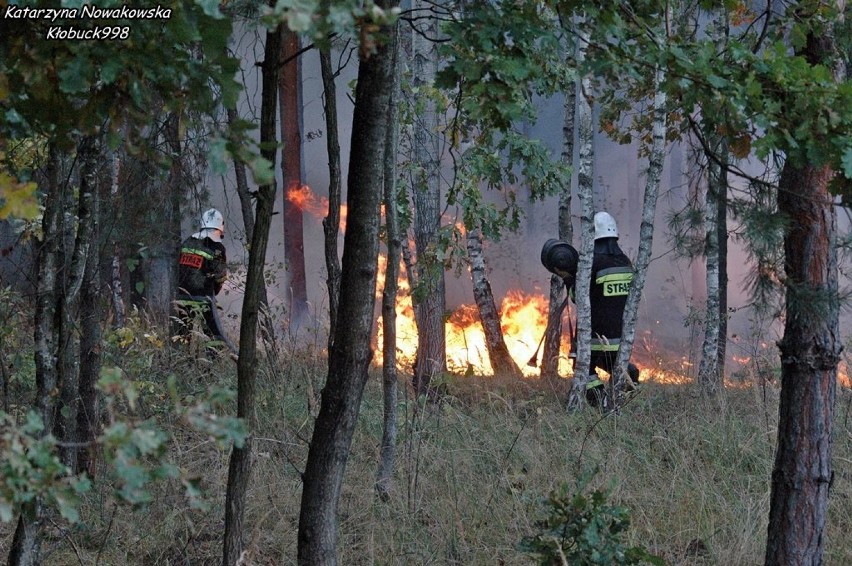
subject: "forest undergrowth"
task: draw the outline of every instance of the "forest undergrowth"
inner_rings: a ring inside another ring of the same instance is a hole
[[[665,384],[647,375],[637,395],[616,415],[604,416],[590,409],[572,416],[565,412],[566,380],[488,378],[445,376],[438,381],[439,398],[418,405],[403,374],[400,378],[397,460],[390,500],[380,501],[374,490],[382,422],[381,376],[377,369],[369,381],[346,473],[339,510],[341,565],[481,564],[529,565],[536,560],[518,548],[522,538],[536,533],[537,522],[547,514],[541,500],[563,483],[573,488],[583,475],[596,470],[590,485],[608,491],[611,502],[630,508],[631,523],[625,542],[643,546],[672,565],[750,565],[763,563],[777,417],[778,384],[758,384],[748,379],[715,398],[703,397],[693,384]],[[134,507],[116,500],[107,474],[95,478],[93,489],[84,496],[79,524],[53,517],[44,542],[45,565],[219,565],[229,449],[174,415],[174,394],[187,407],[215,388],[236,388],[236,365],[228,358],[207,360],[199,351],[171,345],[150,329],[138,328],[106,336],[104,364],[119,367],[140,395],[128,417],[136,422],[150,418],[172,437],[167,457],[180,469],[180,477],[148,485],[152,502]],[[247,530],[245,565],[295,565],[301,479],[327,364],[321,349],[280,345],[276,352],[267,348],[258,372],[258,428],[255,434],[253,467],[245,525]],[[852,390],[838,387],[834,452],[835,476],[830,498],[826,566],[852,564]],[[3,357],[13,371],[5,392],[8,411],[19,418],[34,393],[34,371],[23,348],[13,355],[8,347],[27,339],[6,334]],[[7,555],[15,523],[0,523],[0,554]],[[217,408],[222,416],[234,414],[234,400]],[[192,502],[186,497],[187,484],[201,490]],[[175,380],[173,393],[169,392],[169,375]]]

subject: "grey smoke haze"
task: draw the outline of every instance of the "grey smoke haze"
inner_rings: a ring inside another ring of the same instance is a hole
[[[686,166],[685,150],[677,145],[669,148],[660,190],[652,261],[640,310],[636,349],[637,355],[649,363],[655,354],[663,354],[670,359],[689,359],[697,365],[696,353],[702,337],[700,327],[684,325],[691,308],[703,308],[705,291],[703,262],[675,261],[665,229],[665,215],[670,209],[683,207],[688,192],[683,170]],[[519,234],[485,244],[495,298],[499,301],[511,287],[545,295],[548,291],[549,274],[539,263],[539,250],[546,239],[556,236],[556,201],[554,197],[544,202],[524,204],[527,219]],[[637,158],[637,146],[619,146],[599,133],[595,138],[595,188],[597,209],[610,211],[618,222],[621,246],[630,257],[636,256],[641,214],[645,162]],[[304,149],[304,182],[319,196],[327,196],[328,174],[321,80],[317,52],[312,50],[303,55]],[[760,337],[750,336],[750,310],[744,308],[748,300],[741,288],[749,267],[742,249],[731,240],[729,255],[729,306],[733,311],[730,318],[728,358],[749,356],[755,344],[765,343],[770,349],[779,337],[777,325]],[[219,206],[227,218],[228,232],[225,242],[230,260],[243,265],[247,262],[241,216],[233,176],[231,172],[223,178],[210,176],[208,180],[212,195],[210,203],[197,203],[199,211],[208,205]],[[327,320],[327,298],[321,217],[306,215],[304,223],[309,300],[321,325]],[[260,69],[255,63],[262,60],[262,33],[248,30],[235,46],[242,55],[246,91],[240,106],[240,116],[258,118],[260,102]],[[562,142],[563,107],[561,99],[541,100],[539,121],[526,127],[528,135],[545,140],[553,150],[554,160],[559,158]],[[283,255],[281,214],[274,219],[267,262],[276,282],[268,290],[273,309],[287,306],[287,277]],[[348,84],[356,77],[357,63],[354,56],[337,79],[344,199],[353,103],[348,95]],[[466,274],[459,278],[447,272],[448,307],[473,303],[471,284]],[[232,283],[221,302],[231,315],[238,315],[242,297],[238,284]],[[279,188],[276,209],[280,214],[282,194]],[[275,168],[281,186],[280,159]],[[185,232],[193,228],[186,222]],[[231,317],[235,335],[235,316]]]

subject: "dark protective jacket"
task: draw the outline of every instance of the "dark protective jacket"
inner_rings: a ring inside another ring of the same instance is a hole
[[[595,241],[590,294],[592,338],[592,351],[617,351],[623,329],[623,314],[633,276],[633,268],[629,259],[618,246],[616,238],[603,238]]]
[[[594,251],[590,289],[592,344],[592,352],[612,352],[617,351],[623,329],[623,313],[633,275],[633,269],[630,261],[617,244],[617,237],[596,239]],[[563,278],[569,293],[573,299],[579,255],[575,249],[566,242],[550,238],[543,246],[541,256],[542,264],[551,272]]]
[[[183,241],[179,262],[178,286],[182,293],[193,296],[214,296],[219,293],[227,277],[226,256],[224,245],[207,237],[200,239],[191,236]]]

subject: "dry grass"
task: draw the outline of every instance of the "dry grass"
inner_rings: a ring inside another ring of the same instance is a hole
[[[692,386],[646,383],[619,415],[603,418],[590,411],[569,417],[564,411],[565,382],[447,377],[441,382],[442,401],[418,408],[401,381],[397,464],[391,501],[379,502],[373,490],[382,422],[380,380],[377,374],[369,382],[340,500],[340,563],[345,565],[474,564],[531,565],[532,559],[515,549],[519,540],[533,531],[536,519],[541,517],[540,498],[562,482],[573,484],[583,469],[599,468],[594,484],[611,489],[613,500],[632,509],[631,544],[643,544],[674,565],[750,565],[763,563],[777,408],[777,390],[752,387],[730,388],[718,399],[703,399]],[[97,491],[85,504],[83,526],[51,529],[45,564],[136,564],[203,565],[220,563],[224,490],[229,454],[214,443],[158,413],[177,438],[171,454],[186,475],[201,478],[210,507],[206,510],[188,509],[178,482],[157,486],[155,503],[134,513]],[[326,374],[321,354],[302,351],[281,353],[277,366],[264,366],[258,378],[258,428],[247,518],[248,565],[295,564],[300,488],[315,403]],[[834,451],[836,477],[831,497],[825,565],[841,566],[852,563],[852,439],[852,391],[839,390]],[[236,372],[230,361],[211,365],[162,357],[144,375],[149,382],[162,383],[159,371],[179,372],[183,393],[195,393],[215,381],[233,386]],[[0,552],[8,551],[12,526],[5,525],[0,534]],[[157,416],[155,396],[146,409]]]

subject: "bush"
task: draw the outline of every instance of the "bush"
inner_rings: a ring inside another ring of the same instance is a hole
[[[595,489],[588,494],[588,485],[594,474],[587,474],[580,479],[574,493],[565,483],[555,490],[543,501],[549,516],[534,523],[541,531],[536,535],[524,537],[518,549],[536,556],[542,566],[559,565],[585,566],[594,565],[633,565],[648,564],[664,566],[666,562],[661,558],[653,555],[643,546],[626,547],[624,540],[629,524],[629,508],[613,505],[607,502],[610,493]]]

